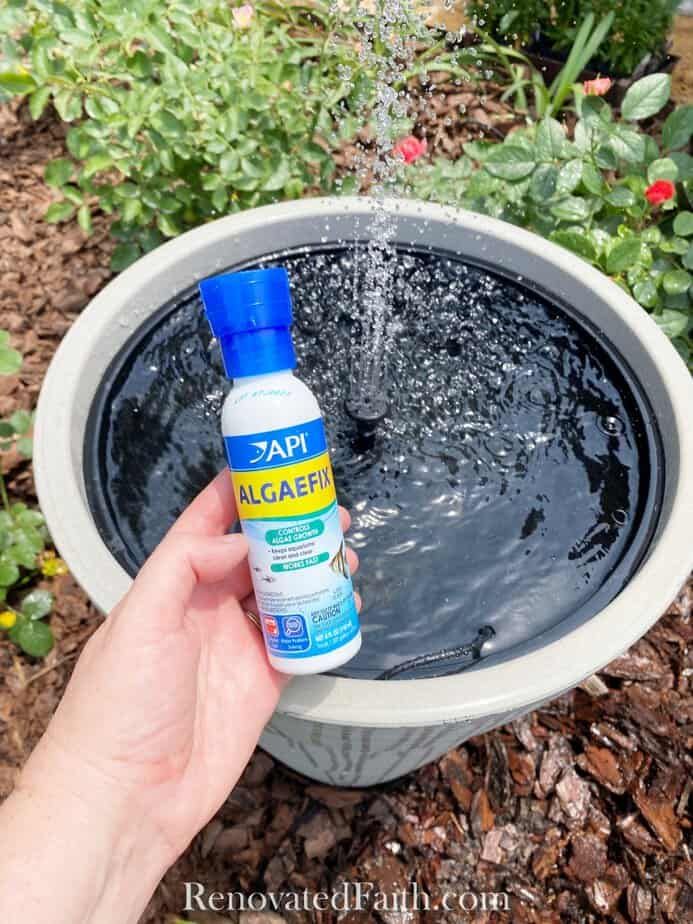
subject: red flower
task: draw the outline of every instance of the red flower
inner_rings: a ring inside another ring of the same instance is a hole
[[[645,195],[649,203],[653,206],[658,206],[673,199],[676,194],[676,186],[672,181],[666,180],[659,180],[654,183],[646,190]]]
[[[605,78],[599,78],[592,80],[585,81],[583,87],[585,94],[589,96],[604,96],[609,93],[613,85],[613,81],[607,77]]]
[[[402,139],[395,144],[393,148],[394,155],[403,159],[409,165],[427,153],[427,141],[418,139],[414,136],[409,136]]]

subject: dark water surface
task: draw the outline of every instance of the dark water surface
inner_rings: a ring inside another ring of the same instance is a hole
[[[372,441],[360,435],[344,407],[349,382],[348,347],[353,334],[353,252],[340,250],[275,259],[290,269],[294,291],[299,374],[318,395],[325,414],[340,498],[354,515],[350,540],[363,561],[356,583],[363,596],[364,646],[359,656],[339,672],[349,677],[418,676],[446,673],[473,665],[475,658],[502,659],[538,643],[595,614],[621,590],[644,550],[657,506],[656,443],[646,406],[603,345],[562,311],[523,286],[451,258],[419,252],[399,253],[388,415]],[[195,292],[161,313],[116,360],[93,408],[87,440],[87,487],[95,517],[109,548],[133,574],[189,500],[224,464],[219,418],[228,385]]]

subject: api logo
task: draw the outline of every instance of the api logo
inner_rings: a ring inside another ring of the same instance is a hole
[[[305,456],[308,452],[307,439],[307,431],[302,433],[290,435],[281,440],[277,439],[259,441],[249,444],[258,450],[258,456],[249,460],[249,465],[256,465],[263,462],[269,463],[276,459],[287,460],[291,459],[298,453]]]

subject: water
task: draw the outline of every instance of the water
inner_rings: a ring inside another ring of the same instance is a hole
[[[393,214],[386,206],[386,198],[395,196],[404,162],[393,150],[401,125],[411,109],[411,100],[406,87],[405,75],[411,70],[415,59],[415,40],[423,35],[424,25],[408,0],[374,0],[370,5],[357,1],[352,15],[361,35],[359,55],[362,70],[374,73],[373,110],[360,113],[364,122],[370,120],[374,134],[372,156],[360,157],[354,170],[358,189],[370,195],[372,214],[364,235],[368,243],[363,253],[354,252],[352,300],[352,316],[360,322],[350,345],[351,364],[349,406],[353,417],[369,422],[380,418],[385,408],[384,393],[387,387],[388,359],[392,335],[391,314],[396,256],[395,246],[396,222]],[[340,3],[335,1],[332,12],[339,14]]]
[[[280,258],[291,274],[296,306],[299,374],[319,396],[325,413],[340,499],[353,513],[350,542],[360,553],[363,568],[355,580],[364,598],[362,652],[339,673],[359,677],[405,677],[444,673],[515,653],[538,638],[594,614],[621,590],[642,548],[646,506],[653,496],[652,452],[644,419],[630,385],[602,346],[559,309],[522,286],[457,260],[419,252],[397,252],[392,295],[392,331],[385,415],[376,428],[360,428],[346,410],[350,377],[350,346],[360,327],[352,314],[355,254],[351,245],[335,251]],[[224,464],[218,419],[227,385],[196,294],[192,294],[138,335],[116,363],[93,408],[87,443],[87,490],[98,525],[117,558],[133,574],[191,498]]]

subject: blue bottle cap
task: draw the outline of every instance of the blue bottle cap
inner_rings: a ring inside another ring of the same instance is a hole
[[[288,273],[285,268],[280,267],[224,274],[207,279],[198,285],[212,333],[220,343],[227,375],[232,378],[263,374],[295,368],[297,363],[290,330],[293,321],[292,304]]]

